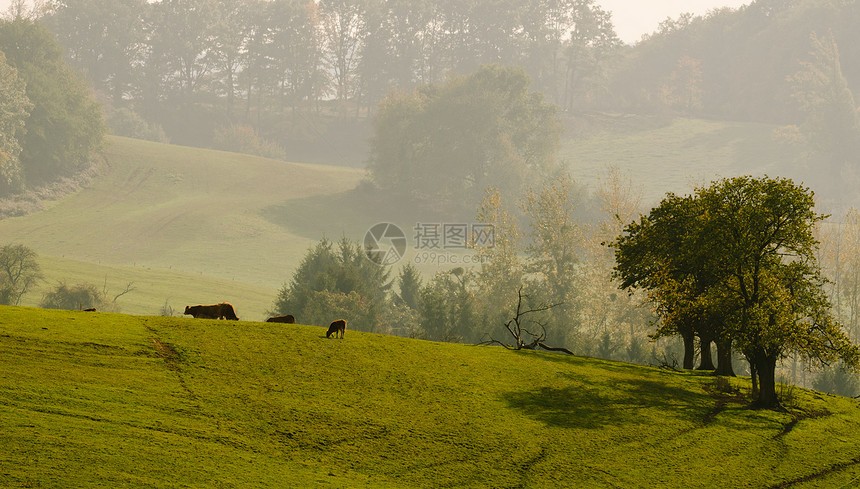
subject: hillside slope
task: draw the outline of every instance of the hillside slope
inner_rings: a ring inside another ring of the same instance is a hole
[[[656,205],[669,191],[682,195],[691,191],[693,186],[705,184],[717,178],[751,174],[791,177],[803,181],[804,171],[794,166],[795,156],[799,149],[780,142],[773,137],[777,126],[765,124],[665,117],[652,117],[617,114],[588,114],[580,117],[579,123],[590,127],[591,134],[567,138],[563,141],[560,155],[578,182],[595,188],[601,179],[605,179],[610,165],[624,171],[642,191],[643,205]]]
[[[71,285],[85,283],[94,284],[99,290],[103,290],[109,300],[131,285],[132,290],[116,299],[116,305],[121,313],[144,315],[160,315],[164,307],[172,308],[175,315],[181,315],[186,305],[227,301],[233,303],[240,318],[253,321],[266,319],[277,294],[277,289],[257,286],[232,280],[162,268],[97,264],[40,254],[39,263],[45,279],[37,284],[32,291],[24,296],[21,305],[37,307],[45,294],[56,287],[60,281]]]
[[[723,394],[712,377],[561,355],[437,343],[347,331],[344,340],[326,339],[322,327],[150,317],[0,307],[0,487],[562,487],[846,487],[860,479],[860,410],[856,401],[796,390],[790,413],[750,411],[734,389],[747,383],[737,378]]]
[[[364,171],[346,168],[283,162],[245,155],[162,144],[110,136],[106,151],[107,169],[88,188],[64,198],[47,210],[27,216],[0,221],[0,236],[31,247],[41,254],[59,256],[99,264],[154,267],[212,276],[274,289],[286,281],[306,250],[322,234],[311,239],[293,234],[283,227],[273,224],[259,214],[263,208],[295,199],[331,194],[354,188],[363,179]],[[320,232],[338,233],[342,227],[335,221],[319,223]]]

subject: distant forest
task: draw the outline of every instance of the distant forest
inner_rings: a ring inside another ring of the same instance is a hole
[[[860,6],[855,2],[808,0],[760,0],[737,10],[724,8],[700,17],[686,15],[663,22],[658,30],[633,47],[623,45],[615,34],[610,15],[591,0],[529,0],[509,2],[478,0],[268,0],[166,0],[150,3],[140,0],[53,0],[41,17],[66,48],[72,64],[84,72],[115,109],[131,108],[149,122],[161,125],[174,142],[208,144],[219,125],[252,124],[263,136],[279,139],[308,125],[302,118],[322,112],[321,102],[337,101],[340,119],[370,112],[388,92],[443,81],[450,74],[466,74],[489,62],[523,67],[532,79],[534,88],[567,111],[599,109],[650,113],[669,110],[696,116],[790,124],[802,118],[788,82],[810,50],[810,34],[832,35],[841,51],[842,71],[855,93],[860,83]]]
[[[786,126],[785,138],[812,140],[822,154],[843,148],[830,166],[836,174],[847,164],[845,154],[856,148],[857,107],[853,95],[860,87],[860,6],[856,1],[759,0],[738,9],[716,9],[703,16],[686,15],[664,21],[657,30],[633,46],[622,44],[614,32],[611,16],[592,0],[529,0],[501,2],[484,0],[232,0],[52,0],[29,15],[54,32],[70,64],[87,78],[104,104],[108,126],[116,134],[286,158],[363,166],[371,129],[368,120],[386,96],[445,81],[452,75],[469,74],[486,64],[522,67],[531,79],[531,87],[571,116],[588,110],[763,122]],[[821,136],[833,120],[851,134],[826,142]]]

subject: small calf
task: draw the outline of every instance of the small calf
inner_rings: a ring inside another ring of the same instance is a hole
[[[340,334],[340,338],[343,339],[347,322],[345,319],[340,319],[331,323],[326,334],[326,336],[328,339],[333,332],[336,338],[338,338],[338,331]]]

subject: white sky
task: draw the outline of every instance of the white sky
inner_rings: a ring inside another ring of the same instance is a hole
[[[624,42],[632,44],[640,40],[642,35],[654,32],[659,24],[668,17],[676,20],[680,14],[689,13],[696,15],[702,15],[715,8],[728,7],[735,8],[750,4],[751,0],[596,0],[595,2],[604,10],[612,13],[613,24],[618,35]]]
[[[736,8],[742,5],[749,4],[751,0],[595,0],[606,11],[612,12],[613,23],[620,38],[627,43],[634,43],[640,40],[643,34],[654,32],[659,24],[668,17],[675,19],[682,13],[692,13],[696,15],[701,15],[712,9],[722,7],[729,7]],[[11,0],[0,0],[0,12],[6,13]]]

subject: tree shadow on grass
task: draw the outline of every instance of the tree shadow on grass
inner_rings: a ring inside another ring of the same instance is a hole
[[[327,195],[318,195],[287,201],[281,204],[272,205],[262,209],[261,214],[265,219],[300,236],[311,239],[319,239],[324,233],[337,239],[340,235],[357,236],[364,232],[371,221],[356,204],[355,198],[356,194],[355,189],[343,192]],[[332,216],[340,216],[337,221],[333,222]]]
[[[358,239],[362,237],[371,226],[380,222],[391,222],[399,226],[406,235],[411,236],[415,223],[424,222],[428,223],[441,222],[455,223],[462,222],[470,222],[473,211],[441,210],[435,205],[412,198],[408,195],[398,195],[376,190],[372,186],[364,184],[356,188],[336,193],[287,200],[283,203],[269,206],[261,210],[262,217],[274,224],[286,229],[295,234],[310,239],[318,239],[324,234],[335,239],[342,235]]]
[[[599,429],[609,425],[615,426],[653,422],[655,415],[667,422],[696,422],[705,416],[714,400],[706,393],[698,393],[661,382],[657,380],[644,379],[626,380],[616,382],[585,385],[579,383],[561,388],[541,387],[527,391],[510,393],[503,396],[509,405],[522,411],[527,415],[551,426],[566,428]]]

